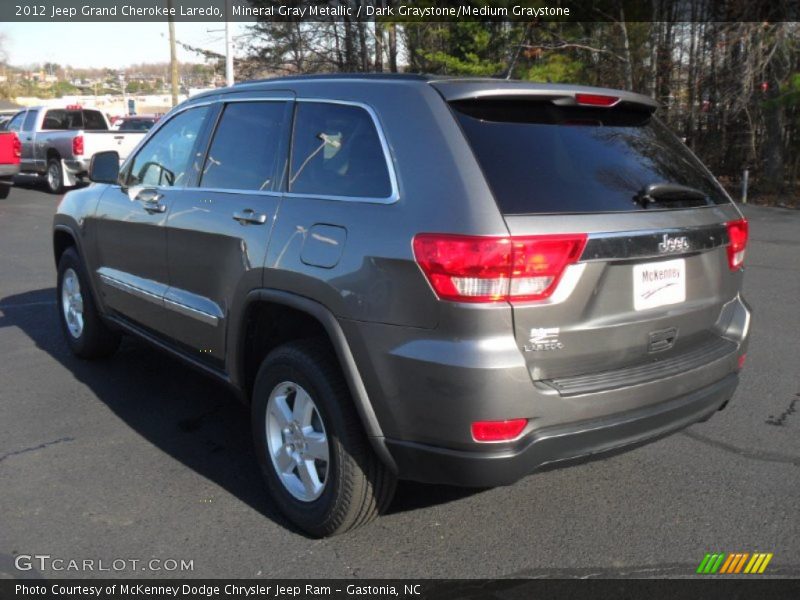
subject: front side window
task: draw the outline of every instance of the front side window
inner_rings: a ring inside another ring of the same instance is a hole
[[[383,199],[390,197],[392,190],[388,169],[382,146],[372,118],[365,109],[357,106],[317,102],[302,102],[297,104],[294,126],[289,191],[300,194]]]
[[[185,185],[192,160],[192,152],[208,112],[207,105],[183,111],[171,119],[154,134],[141,149],[132,162],[127,179],[128,186],[168,187]]]
[[[7,126],[7,130],[17,132],[19,132],[22,126],[23,121],[27,112],[23,111],[14,116],[10,121]]]
[[[200,186],[210,188],[256,190],[271,190],[280,143],[283,118],[286,106],[284,102],[241,102],[228,104],[225,108],[213,139],[204,167]]]

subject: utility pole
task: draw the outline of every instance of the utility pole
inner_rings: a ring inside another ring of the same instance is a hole
[[[228,11],[229,1],[226,0],[225,5],[226,14],[225,15],[225,57],[226,85],[229,87],[234,85],[234,75],[233,52],[233,44],[230,29],[230,25]]]
[[[173,18],[170,10],[168,16],[170,55],[171,84],[172,102],[172,106],[178,105],[178,66],[176,48],[175,28]],[[171,0],[167,0],[167,6],[169,10],[172,4]]]
[[[123,103],[123,114],[128,115],[130,114],[127,97],[125,75],[124,71],[120,71],[118,74],[118,79],[120,87],[122,93]]]

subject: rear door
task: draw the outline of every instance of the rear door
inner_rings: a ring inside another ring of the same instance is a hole
[[[232,316],[250,289],[259,288],[268,244],[280,201],[277,180],[285,168],[292,103],[286,92],[231,98],[219,105],[214,129],[197,185],[175,201],[167,221],[170,286],[165,296],[165,305],[170,312],[171,336],[186,350],[203,362],[218,368],[224,367],[226,339]]]
[[[723,190],[689,150],[651,115],[652,107],[619,101],[610,106],[582,106],[572,98],[489,98],[451,102],[451,106],[482,168],[512,237],[556,235],[543,246],[529,245],[530,278],[519,284],[528,290],[528,297],[512,301],[515,333],[534,380],[549,380],[606,372],[680,356],[704,360],[715,353],[731,352],[736,347],[723,338],[723,327],[718,321],[725,303],[735,298],[740,284],[739,273],[729,267],[727,222],[742,218]],[[560,270],[557,263],[562,259],[571,264]],[[566,233],[574,248],[560,237]]]
[[[165,296],[169,283],[167,256],[166,221],[175,205],[186,192],[186,183],[199,171],[200,165],[196,149],[209,112],[209,106],[197,106],[179,112],[163,124],[125,167],[121,176],[124,185],[110,185],[101,198],[95,213],[96,223],[97,273],[105,304],[120,317],[150,333],[165,337],[169,335],[171,314],[165,307]]]

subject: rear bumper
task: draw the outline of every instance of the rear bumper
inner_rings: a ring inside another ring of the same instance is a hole
[[[16,164],[0,164],[0,177],[4,178],[16,176],[20,171],[20,164],[18,163]]]
[[[482,487],[490,487],[510,484],[546,465],[614,451],[625,447],[638,445],[660,438],[704,419],[720,409],[732,396],[738,384],[738,374],[731,373],[719,381],[693,392],[664,402],[617,414],[564,426],[546,428],[530,432],[511,450],[479,452],[447,449],[430,445],[386,439],[386,445],[396,464],[400,478],[432,483]]]

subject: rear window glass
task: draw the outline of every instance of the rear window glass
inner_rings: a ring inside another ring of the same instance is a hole
[[[119,128],[120,131],[148,131],[155,124],[155,120],[149,119],[124,119]]]
[[[43,122],[42,128],[56,130],[76,130],[80,129],[89,130],[107,130],[108,128],[101,112],[94,110],[75,110],[53,109],[46,112]]]
[[[107,124],[101,112],[90,110],[83,110],[83,130],[108,130]]]
[[[705,194],[705,200],[693,200],[691,206],[703,206],[730,202],[720,186],[682,142],[657,119],[646,112],[635,108],[617,107],[610,109],[558,106],[548,102],[509,100],[482,100],[451,103],[452,108],[479,162],[503,214],[611,212],[645,210],[643,203],[636,200],[647,186],[657,183],[677,184],[693,188]],[[688,206],[686,202],[672,203],[665,201],[651,206],[648,210]]]
[[[297,105],[294,128],[289,188],[290,192],[326,196],[337,196],[381,199],[390,197],[392,190],[385,155],[373,121],[368,112],[361,107],[339,104],[302,102]]]

